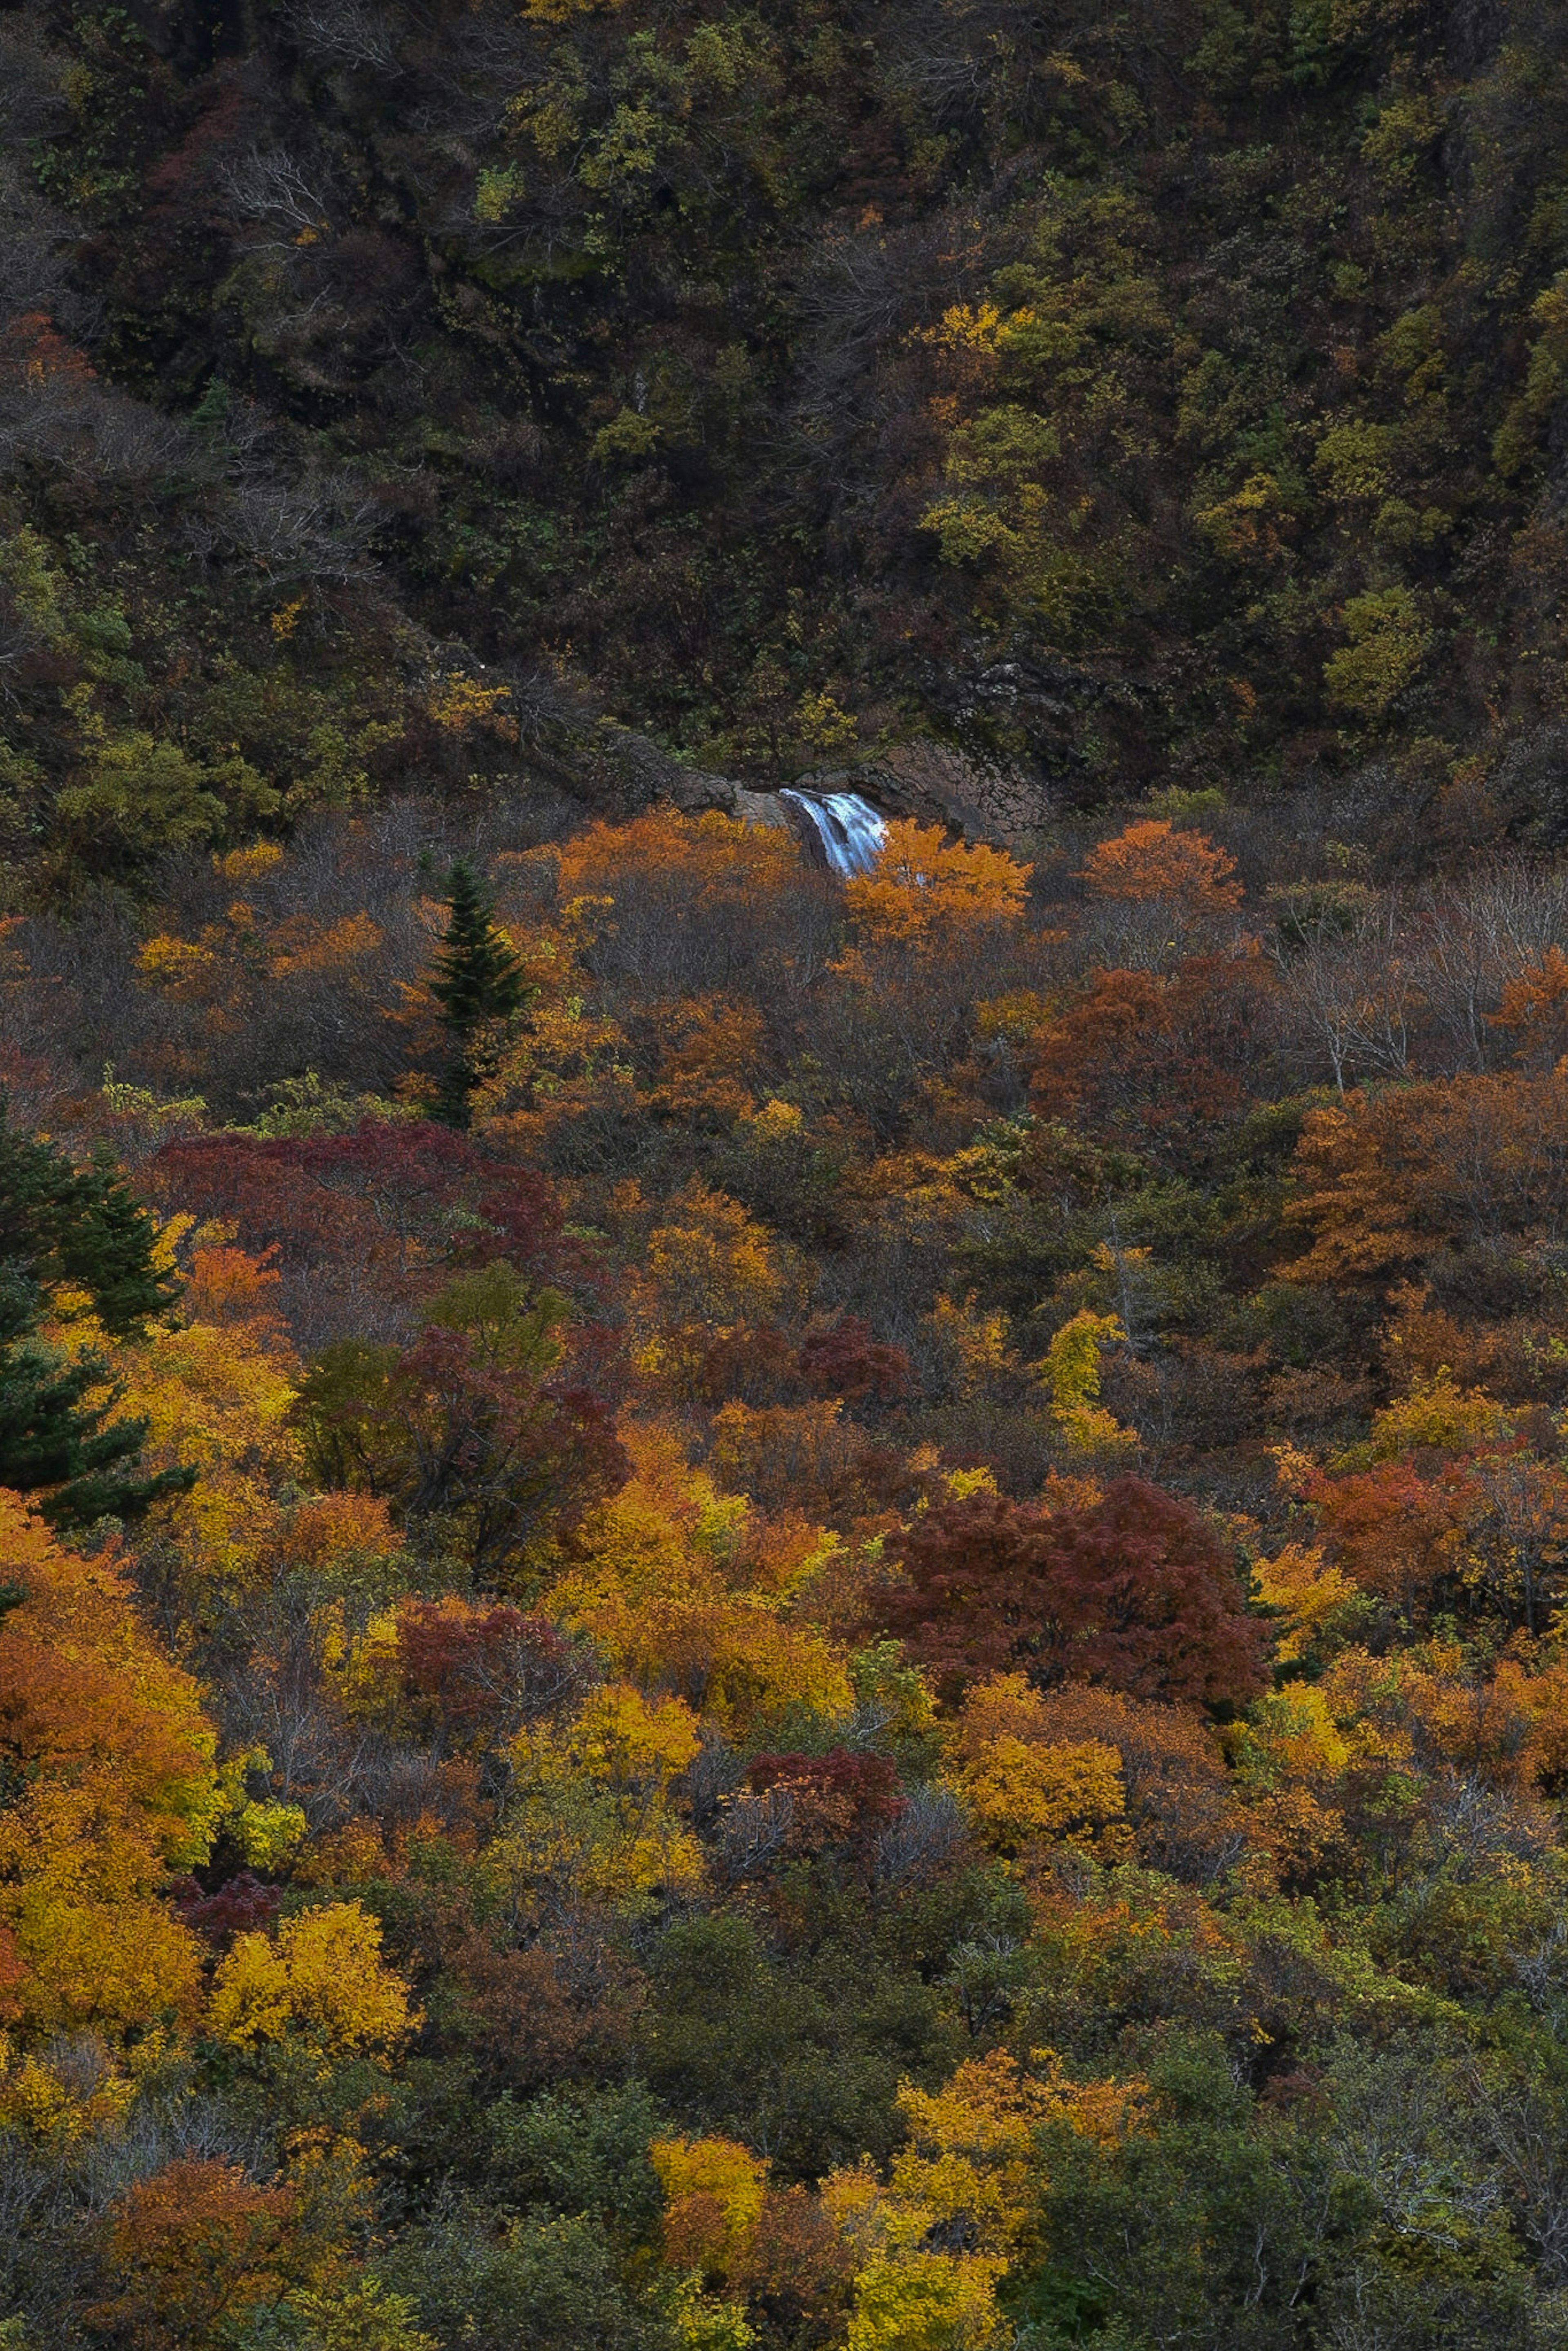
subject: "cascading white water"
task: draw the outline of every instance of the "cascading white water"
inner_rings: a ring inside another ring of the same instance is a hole
[[[785,788],[779,796],[796,806],[812,827],[831,871],[847,876],[869,872],[879,854],[886,833],[886,822],[864,799],[852,791],[813,795]]]

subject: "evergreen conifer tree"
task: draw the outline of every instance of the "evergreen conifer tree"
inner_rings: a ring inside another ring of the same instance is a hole
[[[468,1127],[470,1098],[489,1066],[485,1040],[497,1025],[511,1019],[522,1008],[531,992],[516,955],[494,922],[494,904],[472,862],[460,857],[452,864],[447,880],[448,922],[428,985],[454,1047],[434,1112],[439,1121],[460,1130]]]
[[[71,1357],[39,1334],[53,1290],[63,1286],[86,1290],[101,1325],[118,1338],[131,1335],[173,1303],[178,1280],[154,1262],[156,1228],[105,1156],[81,1170],[52,1142],[17,1133],[8,1123],[4,1094],[0,1092],[0,1487],[39,1496],[39,1508],[55,1526],[87,1525],[104,1516],[136,1517],[159,1495],[188,1487],[193,1473],[179,1470],[141,1479],[133,1471],[147,1424],[112,1417],[116,1396],[102,1395],[109,1365],[92,1351]]]

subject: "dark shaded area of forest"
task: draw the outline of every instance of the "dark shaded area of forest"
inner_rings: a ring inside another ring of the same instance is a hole
[[[1401,860],[1563,833],[1561,564],[1564,68],[1554,10],[1529,0],[1031,7],[1000,0],[860,8],[831,0],[718,14],[661,5],[426,8],[343,0],[202,9],[13,8],[3,25],[6,254],[0,266],[0,675],[5,689],[0,841],[17,893],[136,880],[171,849],[229,846],[389,785],[461,799],[506,779],[632,810],[694,769],[760,784],[934,740],[988,775],[1011,840],[1151,787],[1333,799],[1333,831]]]

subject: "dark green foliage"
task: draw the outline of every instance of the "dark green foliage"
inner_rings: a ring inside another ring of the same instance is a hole
[[[665,2351],[674,2340],[657,2305],[625,2284],[600,2224],[586,2216],[520,2220],[497,2234],[478,2213],[461,2212],[404,2235],[384,2270],[393,2286],[415,2298],[422,2324],[443,2344],[461,2345],[467,2351]]]
[[[447,881],[448,922],[428,986],[441,1010],[441,1019],[453,1042],[454,1053],[444,1071],[434,1114],[444,1123],[463,1130],[469,1123],[469,1099],[483,1077],[489,1060],[481,1040],[517,1016],[531,993],[516,956],[494,923],[494,903],[471,862],[461,857],[453,863]]]
[[[868,2151],[884,2159],[901,2136],[894,2094],[904,2075],[935,2085],[969,2051],[961,1975],[965,1952],[1006,1930],[1009,1905],[981,1878],[883,1900],[870,1916],[847,1889],[821,1885],[803,1871],[789,1888],[811,1924],[806,1947],[787,1952],[770,1949],[752,1920],[728,1912],[672,1925],[650,1956],[655,1999],[643,2033],[643,2061],[650,2086],[685,2128],[724,2132],[768,2148],[779,2180],[810,2179]],[[1009,2011],[1005,1998],[991,2011],[990,2024]]]
[[[131,1473],[147,1428],[144,1420],[113,1419],[113,1400],[100,1397],[106,1365],[92,1353],[69,1362],[42,1342],[17,1341],[0,1350],[0,1484],[37,1498],[43,1514],[56,1528],[87,1527],[105,1517],[141,1516],[159,1496],[186,1490],[194,1479],[190,1470],[165,1471],[142,1479]]]
[[[643,2087],[631,2085],[600,2090],[550,2093],[523,2104],[508,2095],[497,2102],[486,2116],[486,2177],[491,2191],[507,2205],[590,2218],[636,2241],[653,2233],[662,2205],[661,2190],[648,2155],[649,2143],[659,2134],[658,2109]]]
[[[1068,2281],[1039,2294],[1032,2339],[1040,2346],[1072,2341],[1085,2307],[1136,2324],[1158,2310],[1166,2343],[1193,2351],[1214,2341],[1218,2328],[1238,2351],[1291,2351],[1305,2341],[1302,2316],[1334,2244],[1354,2235],[1364,2207],[1352,2180],[1336,2177],[1320,2128],[1255,2111],[1250,2095],[1233,2081],[1223,2054],[1198,2047],[1175,2050],[1153,2070],[1160,2113],[1158,2127],[1113,2150],[1102,2149],[1067,2131],[1048,2132],[1043,2153],[1048,2241],[1061,2251]]]
[[[54,1291],[79,1286],[88,1291],[103,1326],[116,1336],[127,1336],[172,1306],[179,1282],[154,1264],[155,1226],[105,1158],[81,1170],[56,1145],[12,1128],[0,1095],[0,1484],[39,1498],[43,1513],[56,1527],[88,1526],[107,1516],[135,1517],[161,1495],[188,1489],[194,1473],[178,1470],[140,1479],[132,1473],[147,1424],[113,1417],[114,1396],[103,1397],[106,1364],[91,1350],[72,1357],[37,1335]]]
[[[68,1285],[87,1289],[99,1320],[112,1336],[124,1338],[168,1310],[179,1293],[178,1279],[154,1266],[156,1228],[106,1155],[99,1155],[87,1169],[76,1166],[57,1144],[20,1133],[10,1124],[4,1093],[0,1091],[0,1262],[15,1279],[50,1290]]]
[[[1509,2220],[1508,2133],[1493,2135],[1509,2094],[1483,2094],[1461,2056],[1413,2034],[1378,2051],[1346,2045],[1324,2066],[1283,2073],[1256,2099],[1216,2045],[1175,2036],[1150,2067],[1154,2126],[1109,2148],[1057,2127],[1042,2138],[1045,2231],[1056,2260],[1019,2289],[1014,2305],[1029,2351],[1051,2351],[1076,2342],[1138,2340],[1157,2312],[1160,2343],[1197,2351],[1220,2341],[1241,2351],[1289,2351],[1354,2339],[1409,2351],[1476,2351],[1529,2341],[1531,2291]]]
[[[442,1008],[443,1021],[456,1038],[465,1041],[482,1022],[511,1016],[525,999],[526,987],[517,958],[493,923],[494,903],[469,860],[455,860],[447,879],[448,920],[429,989]]]

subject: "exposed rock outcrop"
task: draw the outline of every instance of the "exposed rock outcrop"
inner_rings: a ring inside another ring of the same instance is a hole
[[[796,788],[817,796],[848,791],[861,794],[883,813],[941,824],[970,840],[1014,847],[1049,820],[1054,811],[1050,788],[1019,768],[979,762],[947,742],[918,737],[853,767],[813,769],[796,778]],[[628,815],[664,800],[691,814],[715,809],[749,823],[791,829],[810,856],[813,846],[795,810],[774,790],[756,789],[736,778],[685,766],[645,735],[601,721],[580,754],[578,786],[608,812]]]
[[[1053,811],[1048,789],[1019,769],[981,764],[955,747],[924,737],[896,746],[854,768],[814,771],[798,779],[801,788],[819,793],[849,790],[859,792],[889,815],[912,816],[925,823],[940,822],[969,839],[1011,847],[1049,820]]]

